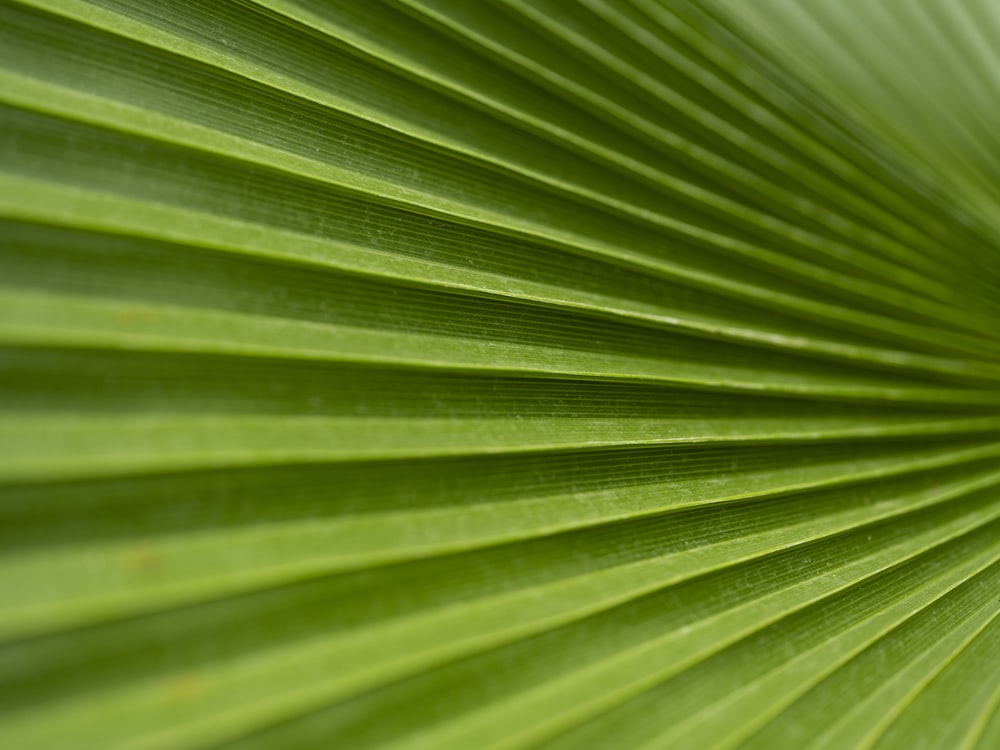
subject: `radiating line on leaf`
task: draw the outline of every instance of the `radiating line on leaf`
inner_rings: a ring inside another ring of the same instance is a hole
[[[454,470],[473,467],[449,462],[437,468],[443,478],[414,476],[423,466],[411,464],[317,470],[300,487],[274,480],[258,488],[247,481],[215,491],[237,497],[241,512],[216,499],[214,512],[205,507],[205,477],[153,478],[144,483],[97,483],[91,490],[96,502],[64,508],[65,489],[43,486],[8,489],[9,505],[2,510],[7,522],[24,530],[19,539],[7,542],[6,569],[0,577],[11,594],[0,629],[8,635],[84,624],[318,576],[572,532],[586,539],[592,532],[599,540],[606,524],[676,512],[702,507],[727,518],[727,506],[752,497],[756,503],[793,493],[813,513],[821,502],[876,502],[868,522],[926,505],[880,494],[928,485],[927,469],[935,469],[934,503],[995,484],[995,472],[976,470],[983,451],[891,452],[865,470],[849,458],[811,462],[809,453],[784,450],[779,461],[762,451],[718,451],[704,456],[632,455],[633,475],[607,476],[622,456],[532,457],[525,461],[477,461],[475,476],[509,482],[508,490],[487,492],[449,478]],[[86,549],[60,539],[52,518],[71,519],[78,530],[88,517],[96,535],[79,531],[76,538]],[[421,485],[449,491],[428,507],[409,507],[396,496],[413,495]],[[273,488],[302,509],[267,509]],[[195,518],[203,519],[200,533],[176,533]],[[547,476],[538,489],[524,483],[542,470]],[[329,498],[327,477],[346,501]],[[751,507],[761,520],[767,517],[768,504]],[[713,478],[719,467],[729,469],[726,482]],[[153,497],[138,492],[150,484],[157,489]],[[304,467],[292,467],[285,475],[304,474]],[[183,494],[194,495],[184,504],[172,499]],[[750,533],[753,515],[740,521]],[[266,475],[255,471],[247,479],[261,481]],[[950,475],[963,481],[958,485],[944,484]],[[792,471],[772,467],[798,463]],[[774,500],[781,508],[796,500]],[[672,527],[685,517],[664,520]],[[248,510],[255,492],[262,498]],[[217,518],[228,510],[233,520]],[[636,519],[636,529],[649,525]]]
[[[685,742],[716,748],[774,746],[756,742],[755,730],[770,720],[775,727],[787,727],[792,734],[781,739],[771,736],[769,742],[791,747],[797,741],[808,747],[813,736],[782,711],[804,693],[825,689],[827,676],[887,638],[895,638],[898,630],[911,627],[914,618],[925,622],[942,612],[977,610],[980,617],[990,614],[982,608],[982,594],[996,581],[997,551],[994,547],[991,554],[975,556],[948,570],[936,558],[922,559],[889,571],[802,612],[780,620],[755,635],[727,649],[699,667],[679,675],[607,713],[599,715],[543,746],[556,750],[582,742],[599,743],[611,737],[644,749]],[[664,706],[670,721],[661,723],[648,720],[653,706]]]
[[[235,746],[264,746],[278,739],[288,747],[298,747],[333,734],[357,747],[381,746],[403,748],[457,746],[474,735],[479,746],[499,745],[517,736],[527,740],[542,727],[558,725],[564,711],[568,720],[574,720],[596,703],[617,700],[622,689],[642,690],[644,680],[658,681],[683,669],[694,667],[704,658],[781,617],[862,581],[889,565],[897,564],[953,539],[947,548],[964,558],[985,543],[995,560],[995,528],[980,527],[973,511],[967,521],[940,525],[923,534],[906,534],[907,541],[892,545],[883,539],[878,551],[852,560],[836,576],[828,569],[812,584],[809,579],[825,561],[818,549],[806,548],[769,559],[768,566],[794,566],[796,583],[787,588],[784,576],[765,567],[752,577],[754,585],[741,592],[737,580],[745,575],[740,568],[713,579],[724,593],[722,611],[708,615],[719,605],[714,584],[671,589],[623,608],[480,657],[454,664],[286,724],[277,724]],[[682,590],[697,598],[705,619],[690,621],[691,613],[682,604]],[[405,710],[416,693],[423,696],[420,712]],[[391,724],[370,721],[388,711],[396,718]],[[975,546],[964,534],[978,528]],[[985,518],[996,516],[997,508],[985,512]]]
[[[560,211],[565,212],[553,196],[537,203],[546,206],[544,221],[540,223],[526,215],[519,218],[510,219],[515,215],[509,214],[508,219],[498,219],[500,225],[509,231],[517,227],[550,241],[562,242],[580,248],[593,246],[594,252],[611,254],[620,259],[629,258],[629,262],[650,263],[643,259],[647,253],[632,251],[614,243],[602,242],[600,238],[604,230],[600,228],[608,221],[593,223],[597,216],[582,213],[578,211],[572,212],[575,217],[573,221],[566,222],[568,226],[574,226],[574,231],[569,234],[557,227],[561,221],[558,217]],[[375,189],[383,195],[383,199],[396,193],[395,189],[376,176],[377,185],[371,182],[373,173],[369,172],[367,177],[362,177],[362,172],[356,170],[364,161],[358,162],[357,157],[364,152],[352,150],[341,155],[345,156],[351,154],[355,159],[355,176],[366,189]],[[512,206],[523,199],[517,191],[493,200],[485,199],[477,201],[472,214],[465,215],[463,220],[482,221],[486,215],[480,215],[484,206],[495,205]],[[946,307],[936,306],[933,311],[928,307],[928,316],[924,316],[924,322],[942,320],[952,317],[955,325],[963,325],[962,321],[968,319],[968,315]],[[914,297],[910,298],[898,297],[895,307],[895,314],[906,316],[923,307],[932,305],[931,301],[922,297]],[[434,210],[430,204],[424,205],[425,199],[418,197],[425,194],[419,190],[415,191],[404,186],[396,198],[412,203],[420,203],[425,210]],[[487,184],[491,190],[498,184],[498,177],[468,185],[459,192],[463,195],[484,189]],[[870,302],[874,301],[880,304],[887,302],[895,296],[888,289],[877,291],[873,290],[868,295]],[[854,294],[860,291],[865,282],[855,279],[849,283],[845,281],[840,292]],[[820,288],[827,288],[834,277],[832,272],[826,271],[817,277]],[[697,265],[702,262],[697,253],[687,252],[687,263]],[[464,179],[457,171],[447,180],[439,184],[444,185]],[[424,172],[440,169],[440,161],[435,165],[430,159],[423,169]],[[414,171],[408,168],[401,168],[397,165],[394,173],[399,176],[404,176]],[[589,231],[577,226],[585,215],[592,226]],[[632,230],[633,236],[629,248],[640,246],[636,228]],[[787,258],[775,267],[788,270],[794,262]],[[105,117],[111,115],[112,111],[105,107],[97,108]],[[678,255],[684,252],[681,246],[672,248],[671,255]],[[77,117],[85,110],[79,102],[76,106]],[[350,181],[355,178],[345,172],[341,178]],[[985,323],[977,327],[981,330],[989,330],[989,325]],[[651,249],[652,257],[662,254]],[[655,265],[662,267],[663,262],[656,259]],[[370,149],[367,153],[377,153],[380,149]],[[177,133],[176,123],[170,131]],[[537,212],[534,208],[526,209],[529,214],[533,211]],[[446,205],[459,206],[444,200]],[[444,208],[445,212],[451,212],[452,208]],[[240,151],[247,153],[245,145]],[[411,147],[408,152],[413,153],[415,148]],[[461,214],[464,209],[455,209]],[[125,115],[123,110],[118,116]],[[680,267],[683,273],[683,262]],[[526,206],[531,201],[525,201]],[[814,288],[813,295],[817,294]]]
[[[3,226],[13,241],[12,273],[29,288],[57,283],[59,289],[101,283],[95,275],[97,259],[69,277],[58,277],[39,263],[39,255],[75,248],[74,266],[96,250],[102,258],[125,252],[135,264],[143,257],[165,254],[180,259],[186,249],[144,239],[150,224],[159,227],[158,232],[180,233],[184,245],[194,242],[192,250],[209,253],[203,262],[195,255],[186,262],[212,264],[212,253],[222,253],[217,263],[262,260],[312,271],[315,280],[336,270],[372,281],[455,292],[461,295],[515,301],[639,325],[644,328],[676,329],[699,336],[783,349],[895,369],[923,371],[935,376],[988,378],[991,366],[983,362],[933,357],[896,350],[875,349],[865,340],[831,339],[831,332],[794,322],[729,301],[722,307],[696,292],[671,289],[670,298],[675,307],[664,306],[662,286],[657,299],[651,280],[621,275],[606,266],[601,269],[584,267],[584,274],[574,276],[571,271],[579,266],[543,269],[535,252],[532,274],[545,273],[540,282],[520,276],[527,269],[503,264],[496,273],[442,266],[432,254],[429,259],[405,258],[276,230],[244,225],[122,198],[61,190],[31,182],[12,180],[5,198],[10,213],[60,225],[92,224],[99,216],[112,223],[100,225],[110,236],[66,232],[53,227],[48,238],[41,227],[14,223]],[[498,257],[513,261],[509,248],[489,244],[487,238],[472,236],[467,240],[491,252],[471,259],[477,268],[496,263]],[[149,280],[133,279],[117,281],[108,278],[101,288],[119,297]],[[394,223],[392,237],[399,231],[409,253],[421,237],[401,233],[402,226]],[[241,280],[260,265],[232,267]],[[573,289],[555,287],[557,272]],[[365,215],[377,223],[390,218],[369,213]],[[214,295],[212,305],[225,304],[223,295]],[[202,274],[211,275],[216,266],[209,265]],[[231,245],[236,237],[241,244],[238,250]],[[605,288],[613,280],[620,280],[612,289]],[[456,256],[439,259],[451,264]],[[256,298],[266,299],[262,290]]]
[[[488,339],[447,336],[329,324],[267,316],[61,294],[18,291],[0,288],[0,307],[6,318],[0,326],[0,343],[13,347],[62,347],[103,351],[123,349],[139,352],[260,358],[271,357],[304,363],[341,363],[426,368],[518,377],[555,377],[669,385],[775,395],[807,396],[862,401],[995,406],[1000,399],[996,390],[958,388],[898,379],[854,368],[820,368],[817,363],[788,356],[770,355],[748,348],[741,351],[706,340],[678,337],[667,343],[664,337],[644,329],[616,330],[624,335],[605,337],[609,351],[588,351],[518,342],[493,343]]]
[[[776,570],[785,571],[774,580],[767,584],[766,588],[772,588],[777,591],[787,584],[783,578],[789,576],[794,578],[803,577],[807,578],[823,568],[822,560],[829,555],[831,560],[842,558],[846,551],[841,541],[834,539],[817,545],[810,545],[797,551],[793,550],[781,555],[770,562],[764,561],[763,565],[772,567],[778,563]],[[739,566],[732,571],[713,574],[712,580],[718,580],[708,588],[697,581],[692,582],[683,590],[688,591],[687,599],[682,598],[676,601],[674,605],[667,609],[675,610],[681,601],[686,601],[697,609],[702,609],[709,601],[713,602],[709,609],[721,611],[730,606],[733,593],[733,582],[739,580],[744,574],[743,570],[744,566]],[[889,538],[883,539],[887,534],[894,539],[907,539],[909,531],[906,524],[901,525],[897,523],[881,524],[877,527],[881,530],[876,534],[879,539],[872,543],[871,535],[874,531],[869,531],[867,541],[864,530],[854,533],[850,538],[854,539],[858,550],[868,550],[863,554],[868,554],[872,551],[879,549],[884,543],[888,542]],[[645,604],[641,603],[650,597],[629,606],[629,611],[634,610],[638,612],[645,611],[659,619],[662,615],[656,613],[665,612],[662,604],[656,603],[665,596],[671,600],[675,600],[680,594],[670,593],[674,589],[669,589],[661,595],[656,595],[660,599],[654,598]],[[135,644],[135,637],[129,638],[116,637],[112,634],[109,634],[108,644],[114,649],[128,648],[128,644]],[[966,543],[962,545],[951,545],[947,548],[952,549],[952,554],[959,550],[965,556],[973,553],[970,551],[978,547],[969,540],[962,540]],[[168,620],[163,622],[159,629],[163,634],[176,633],[179,638],[183,635],[177,632],[177,627]],[[616,610],[612,610],[608,615],[602,615],[608,626],[621,619],[620,615],[616,614]],[[741,596],[745,597],[749,603],[764,592],[759,590],[755,592],[751,589],[747,589]],[[968,510],[958,506],[951,509],[946,515],[960,517],[968,514]],[[933,515],[928,517],[924,512],[925,520],[919,525],[923,528],[934,528],[936,524],[932,521]],[[237,644],[241,642],[236,636],[239,631],[228,628],[229,637],[231,644]],[[251,626],[247,633],[257,629],[252,627],[255,618],[251,616],[239,619]],[[550,641],[555,637],[557,642],[561,642],[567,636],[560,636],[561,631],[554,631],[552,637],[545,636]],[[32,660],[29,652],[22,651],[20,655],[22,659],[29,659],[28,663],[34,662],[39,663],[37,657]],[[74,644],[79,645],[79,635],[66,641],[65,646],[72,648]],[[208,624],[204,615],[198,618],[192,618],[190,623],[200,622],[202,627]],[[41,679],[38,686],[53,685],[45,680],[43,676],[37,675],[36,680]],[[116,722],[105,725],[108,729],[113,729],[117,726],[119,732],[122,727]],[[188,640],[193,649],[197,652],[198,639]],[[759,575],[761,581],[769,581],[770,577],[762,571]],[[979,534],[978,538],[984,541],[990,541],[990,535]],[[61,661],[58,650],[51,655],[56,659],[55,665]],[[92,645],[89,649],[76,653],[89,654],[95,653]],[[27,698],[28,694],[23,692],[28,686],[23,684],[20,694]],[[646,627],[645,631],[649,636],[657,631]],[[274,708],[279,708],[285,702],[280,699]],[[145,653],[140,644],[135,647],[141,649],[135,654]],[[942,562],[937,560],[936,569],[940,571]],[[795,560],[805,561],[805,565],[795,564]],[[156,629],[148,631],[150,635],[155,635]],[[287,611],[289,616],[293,614],[286,607],[282,608]],[[45,648],[45,642],[35,644]],[[830,585],[838,586],[843,584],[831,582]],[[261,714],[257,719],[262,720],[266,714]],[[46,731],[46,727],[39,726],[40,731]],[[779,562],[787,557],[789,562]],[[212,673],[206,673],[206,679]],[[588,621],[581,621],[581,626]],[[293,618],[288,622],[296,622]],[[103,657],[107,664],[107,657]],[[679,612],[684,611],[683,606]],[[982,501],[977,504],[982,506]],[[935,515],[940,516],[940,511]],[[753,574],[756,579],[758,574]],[[90,715],[86,710],[85,715]],[[628,618],[622,622],[628,622]],[[137,625],[142,626],[141,621]],[[363,664],[365,660],[358,662]],[[636,610],[637,605],[641,608]],[[587,641],[592,640],[589,636]],[[914,523],[915,519],[909,523]],[[613,631],[607,631],[609,634]],[[682,615],[686,617],[690,615]],[[701,615],[693,615],[697,617]]]

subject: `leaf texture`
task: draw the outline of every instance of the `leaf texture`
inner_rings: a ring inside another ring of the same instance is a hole
[[[1000,734],[1000,236],[995,133],[989,126],[1000,69],[1000,17],[989,0],[868,3],[688,0],[445,0],[7,0],[0,16],[0,745],[29,748],[560,748],[996,748]]]

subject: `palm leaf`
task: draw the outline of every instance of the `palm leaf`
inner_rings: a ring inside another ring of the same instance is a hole
[[[0,379],[0,592],[0,737],[6,747],[683,748],[995,747],[1000,740],[1000,317],[996,166],[973,156],[996,145],[987,121],[997,80],[996,17],[985,3],[699,3],[687,0],[244,0],[21,0],[0,4]],[[925,92],[903,84],[922,69],[935,71]]]

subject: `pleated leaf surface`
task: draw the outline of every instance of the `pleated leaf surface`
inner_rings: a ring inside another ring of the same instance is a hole
[[[1000,210],[993,129],[1000,27],[989,3],[611,0],[4,0],[0,10],[0,746],[15,748],[384,748],[393,750],[743,748],[994,748],[1000,746]],[[905,86],[929,70],[924,95]]]

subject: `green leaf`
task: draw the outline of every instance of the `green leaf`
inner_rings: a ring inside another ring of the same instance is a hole
[[[188,0],[11,0],[0,5],[0,676],[0,745],[31,748],[346,747],[438,750],[551,748],[994,748],[1000,733],[1000,175],[994,129],[1000,19],[987,0],[918,2],[650,0]]]

